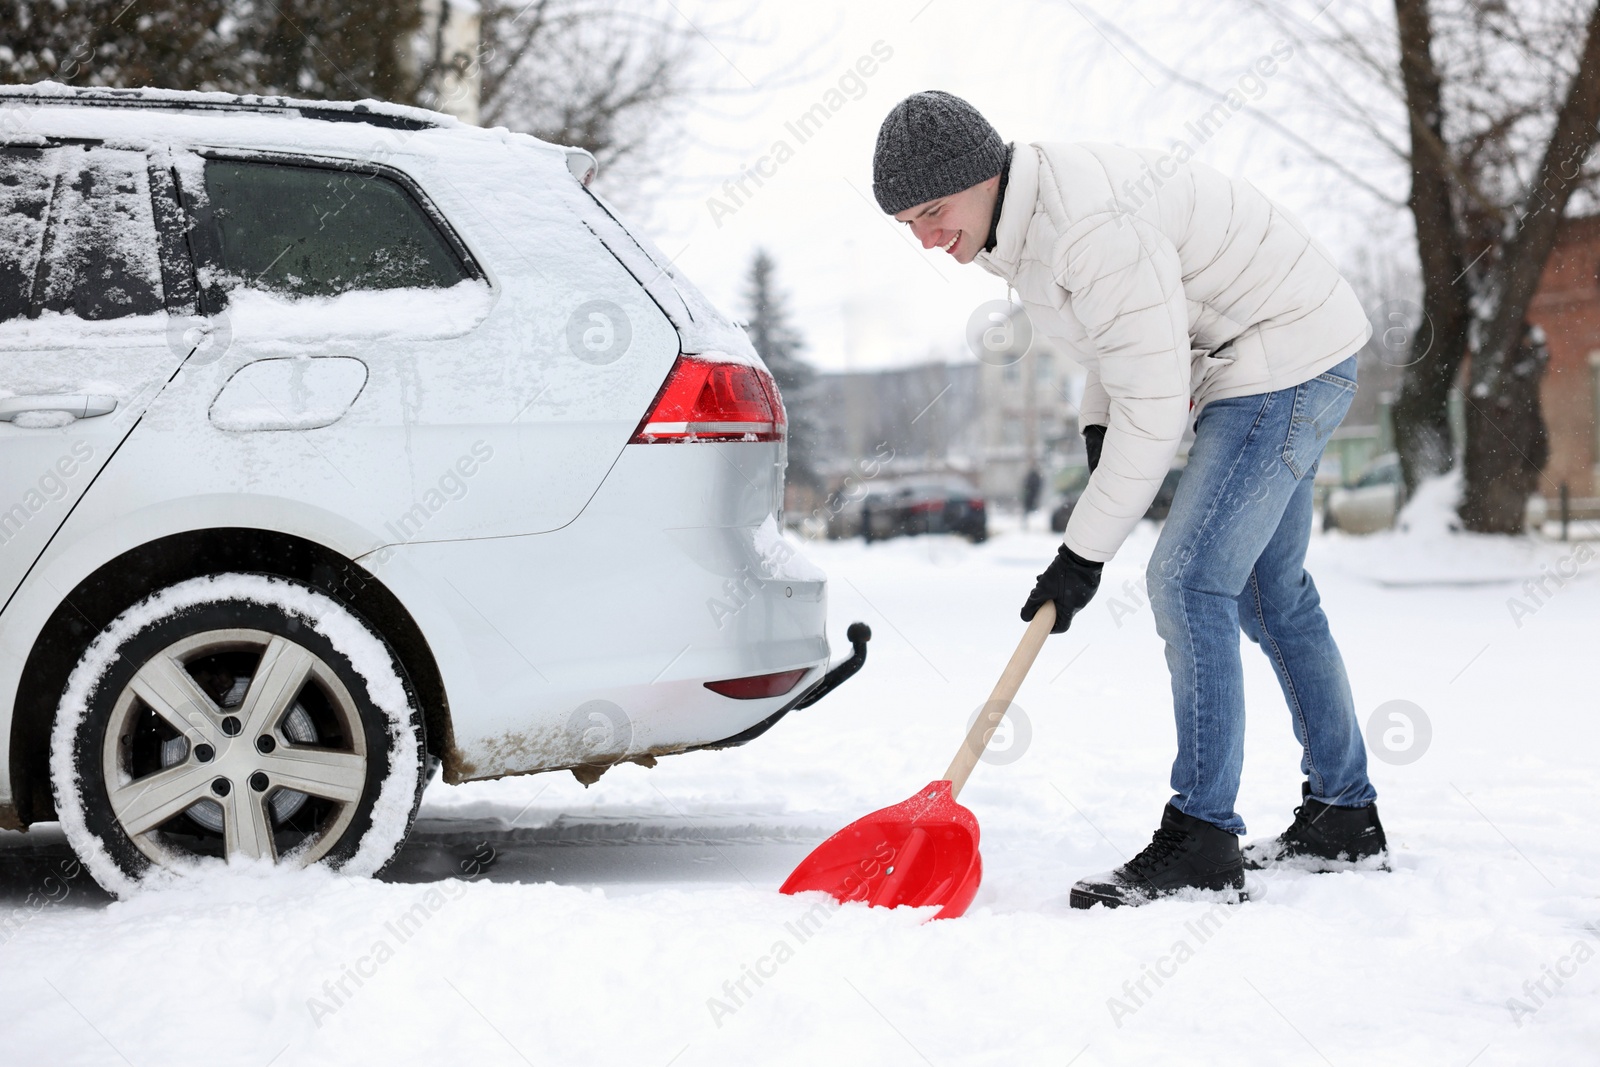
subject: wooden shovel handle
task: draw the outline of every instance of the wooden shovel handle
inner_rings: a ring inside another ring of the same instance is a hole
[[[951,784],[951,798],[958,796],[995,731],[1003,719],[1031,666],[1050,633],[1056,619],[1056,608],[1053,601],[1046,601],[1036,612],[977,719],[944,776]]]

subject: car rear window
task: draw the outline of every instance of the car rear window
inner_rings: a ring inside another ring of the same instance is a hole
[[[249,287],[294,296],[332,296],[357,289],[446,288],[473,276],[430,217],[400,183],[385,175],[278,163],[212,159],[205,166],[210,269],[223,288]]]

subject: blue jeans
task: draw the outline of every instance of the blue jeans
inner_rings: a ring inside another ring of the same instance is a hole
[[[1347,675],[1313,581],[1304,568],[1313,514],[1313,480],[1324,446],[1347,412],[1356,390],[1354,356],[1301,385],[1268,393],[1210,401],[1195,422],[1195,443],[1146,574],[1150,600],[1172,678],[1178,745],[1171,781],[1178,810],[1239,834],[1245,825],[1234,809],[1242,769],[1245,714],[1239,630],[1268,655],[1286,698],[1312,797],[1330,804],[1360,808],[1375,799]]]

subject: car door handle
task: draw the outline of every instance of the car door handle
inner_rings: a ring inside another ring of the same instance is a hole
[[[108,414],[116,409],[118,402],[116,398],[104,395],[81,395],[37,395],[17,396],[0,399],[0,421],[13,421],[18,415],[33,412],[62,412],[76,419],[91,418]]]

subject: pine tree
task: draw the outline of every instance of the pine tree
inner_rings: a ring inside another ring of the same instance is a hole
[[[816,445],[818,438],[815,415],[816,371],[798,354],[806,348],[803,338],[791,322],[785,295],[777,289],[774,278],[775,262],[765,249],[757,249],[751,264],[745,296],[749,319],[746,330],[754,347],[776,380],[788,416],[788,479],[795,484],[819,487],[821,482],[816,466]]]

